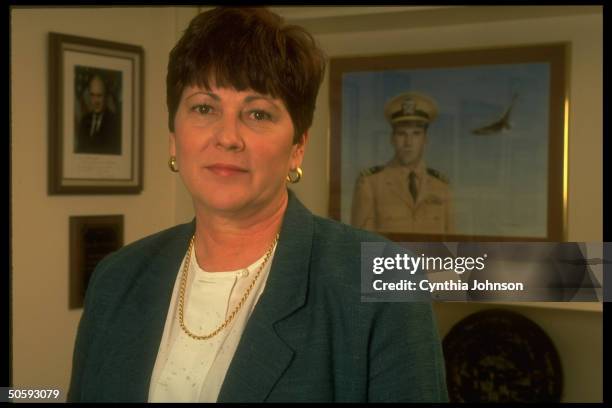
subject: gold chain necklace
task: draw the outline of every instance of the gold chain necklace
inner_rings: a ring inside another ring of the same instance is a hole
[[[243,305],[248,297],[265,265],[266,265],[279,238],[279,234],[277,234],[272,244],[266,253],[263,261],[259,267],[251,283],[245,292],[238,304],[230,314],[220,326],[212,332],[206,335],[197,335],[191,332],[186,326],[184,320],[184,305],[185,291],[191,256],[194,247],[195,235],[191,239],[187,254],[187,258],[182,271],[179,293],[179,322],[182,329],[187,335],[196,340],[206,340],[212,338],[224,329],[231,322]]]

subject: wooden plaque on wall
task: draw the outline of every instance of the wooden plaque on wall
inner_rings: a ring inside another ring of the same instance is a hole
[[[85,293],[92,274],[96,266],[105,256],[123,247],[123,231],[124,219],[123,215],[105,215],[103,216],[71,216],[69,221],[70,235],[70,250],[69,309],[75,309],[83,307]]]

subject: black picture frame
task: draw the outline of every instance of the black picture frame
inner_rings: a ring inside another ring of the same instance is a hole
[[[51,32],[49,36],[49,123],[48,194],[139,194],[143,187],[143,123],[144,101],[144,49],[139,46]]]

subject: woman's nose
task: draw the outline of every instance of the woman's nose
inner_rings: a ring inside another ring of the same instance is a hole
[[[244,142],[240,133],[239,122],[238,118],[228,116],[222,118],[216,132],[217,146],[226,150],[241,151],[244,147]]]

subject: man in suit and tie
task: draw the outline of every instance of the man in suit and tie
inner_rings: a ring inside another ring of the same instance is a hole
[[[437,116],[438,108],[434,100],[427,96],[416,92],[405,92],[391,99],[385,106],[385,116],[392,128],[391,143],[395,150],[395,155],[386,165],[373,167],[361,172],[356,183],[352,204],[351,222],[353,226],[374,231],[402,233],[443,234],[453,234],[452,198],[448,180],[439,172],[426,166],[424,158],[428,126]]]
[[[121,132],[120,121],[116,114],[107,108],[107,88],[102,78],[98,74],[91,76],[88,86],[88,90],[91,103],[91,111],[84,115],[80,121],[75,148],[75,153],[104,154],[117,155],[121,155]]]

